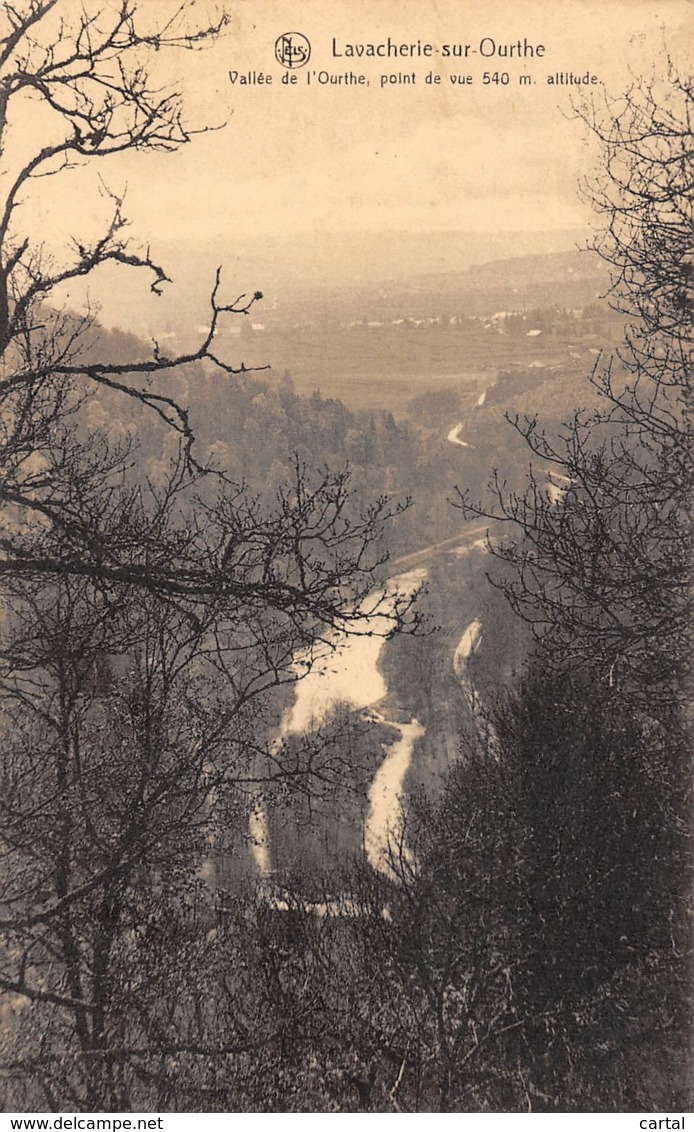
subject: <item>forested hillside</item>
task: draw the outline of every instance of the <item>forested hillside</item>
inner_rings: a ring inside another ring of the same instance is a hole
[[[211,290],[208,326],[177,328],[151,344],[60,302],[61,288],[107,267],[143,273],[156,294],[169,280],[151,249],[130,241],[124,199],[100,182],[105,221],[99,238],[75,237],[58,260],[24,218],[32,180],[125,151],[175,151],[190,141],[179,100],[156,83],[156,53],[213,46],[228,22],[193,24],[194,5],[154,32],[134,0],[90,16],[74,6],[55,24],[54,0],[8,5],[0,50],[0,151],[6,188],[0,219],[0,718],[4,733],[0,766],[0,1076],[6,1110],[25,1112],[444,1112],[681,1111],[691,1106],[691,761],[689,738],[691,507],[691,81],[675,72],[580,110],[604,160],[586,191],[604,225],[584,277],[562,258],[498,262],[472,276],[489,284],[485,309],[465,304],[471,281],[440,279],[441,306],[429,315],[402,305],[372,318],[322,310],[319,323],[263,336],[261,292],[230,296],[219,272]],[[18,161],[6,126],[21,98],[38,99],[52,124],[46,143]],[[315,346],[325,334],[342,360],[335,373]],[[495,309],[522,277],[528,285],[514,309]],[[607,299],[595,299],[596,255],[609,277]],[[557,262],[568,286],[550,298]]]

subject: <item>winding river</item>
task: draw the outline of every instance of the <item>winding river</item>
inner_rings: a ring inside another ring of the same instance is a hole
[[[297,677],[292,704],[284,711],[271,751],[276,754],[287,737],[314,733],[331,718],[340,704],[365,713],[384,701],[389,690],[379,667],[382,651],[393,626],[393,613],[398,598],[411,596],[427,578],[428,570],[419,565],[388,580],[387,584],[364,600],[348,633],[334,633],[320,655],[298,654],[292,666]],[[384,757],[367,792],[368,808],[364,829],[364,846],[367,859],[374,869],[393,879],[415,864],[406,843],[404,806],[405,782],[416,745],[425,734],[425,727],[413,716],[409,722],[396,721],[373,711],[362,719],[389,727],[397,734],[393,742],[382,742]],[[483,719],[478,696],[467,673],[467,663],[481,643],[482,623],[477,618],[467,626],[454,653],[453,666],[479,732],[494,756],[497,740],[490,724]],[[274,868],[265,800],[258,794],[249,819],[249,836],[252,855],[261,880],[273,877]],[[460,556],[475,548],[486,549],[485,540],[478,537],[472,543],[456,545],[453,539],[409,556],[418,562],[427,554],[449,548]],[[462,447],[470,447],[460,436],[464,422],[455,423],[446,440]],[[483,406],[486,392],[477,401]]]
[[[299,655],[294,662],[294,670],[300,678],[295,686],[293,703],[284,712],[272,749],[276,752],[288,736],[312,733],[330,719],[339,705],[346,705],[355,711],[363,711],[380,703],[388,693],[387,685],[379,668],[381,653],[394,624],[393,615],[397,601],[413,595],[427,577],[426,568],[417,568],[389,579],[385,586],[364,600],[358,611],[362,616],[353,621],[349,633],[335,634],[321,657],[315,659],[306,675],[307,654]],[[365,825],[365,847],[368,860],[374,868],[392,876],[392,852],[404,852],[401,845],[404,822],[402,803],[404,781],[416,743],[425,733],[424,727],[414,718],[408,723],[392,721],[385,716],[372,713],[365,718],[394,728],[400,735],[392,744],[382,744],[385,756],[368,792],[369,808]],[[250,815],[249,832],[252,855],[261,878],[269,878],[273,872],[267,810],[262,797],[258,797]]]

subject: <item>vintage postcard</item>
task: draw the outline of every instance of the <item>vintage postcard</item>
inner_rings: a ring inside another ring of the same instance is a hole
[[[691,646],[692,4],[687,0],[324,0],[8,0],[0,9],[0,861],[0,1074],[4,1111],[97,1125],[97,1112],[163,1128],[180,1113],[641,1113],[640,1127],[681,1129],[691,1102],[691,731],[688,701]]]

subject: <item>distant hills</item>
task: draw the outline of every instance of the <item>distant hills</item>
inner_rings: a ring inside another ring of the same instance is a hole
[[[458,314],[466,316],[490,316],[500,311],[526,311],[534,308],[554,306],[581,308],[598,300],[608,289],[608,276],[605,266],[594,252],[575,249],[529,254],[477,263],[464,269],[435,273],[413,272],[406,281],[387,280],[377,289],[370,292],[374,313],[371,317],[427,317]],[[355,287],[352,297],[366,303],[367,291]]]
[[[205,319],[216,268],[221,265],[226,296],[263,291],[266,305],[283,307],[324,305],[339,296],[344,301],[349,293],[363,305],[386,295],[392,300],[415,295],[456,294],[469,298],[478,286],[491,293],[493,303],[506,290],[524,295],[529,287],[565,283],[575,292],[579,280],[589,284],[590,269],[576,250],[585,240],[585,232],[565,230],[554,232],[518,233],[437,232],[409,233],[287,233],[286,237],[249,241],[241,231],[237,240],[221,232],[218,239],[201,244],[179,236],[150,249],[154,258],[163,265],[173,282],[160,300],[112,284],[104,289],[102,321],[145,335],[158,332],[168,323],[194,325]],[[488,313],[480,308],[468,313]]]
[[[237,256],[225,254],[224,246],[197,248],[178,240],[161,260],[174,280],[160,300],[111,287],[103,314],[106,325],[119,325],[146,340],[153,335],[169,356],[197,347],[208,323],[210,282],[214,279],[215,261],[227,263],[219,299],[224,302],[259,289],[265,297],[254,306],[250,318],[222,316],[217,351],[234,366],[269,367],[262,378],[275,384],[289,371],[299,392],[310,394],[315,388],[355,409],[385,409],[402,416],[413,397],[441,388],[476,393],[490,384],[501,370],[557,368],[578,375],[593,363],[583,355],[617,339],[620,331],[603,300],[609,284],[605,265],[594,252],[577,250],[577,233],[501,234],[490,237],[461,232],[403,235],[399,243],[392,234],[383,234],[367,247],[362,237],[351,240],[328,237],[295,246],[293,260],[285,240],[260,243],[254,267],[240,243]]]

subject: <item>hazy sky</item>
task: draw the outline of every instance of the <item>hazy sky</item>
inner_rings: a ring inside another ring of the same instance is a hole
[[[337,229],[526,229],[571,227],[585,215],[576,200],[576,180],[591,162],[583,129],[566,119],[570,88],[547,85],[546,77],[557,72],[593,73],[617,92],[625,86],[628,67],[641,74],[662,54],[663,28],[674,50],[694,12],[683,0],[549,0],[466,3],[456,0],[304,0],[292,3],[243,0],[233,6],[234,24],[228,35],[209,53],[169,61],[186,70],[189,112],[197,121],[230,119],[225,131],[198,140],[183,154],[134,169],[129,179],[133,213],[157,224],[163,214],[192,233],[217,235],[232,224],[254,234]],[[395,42],[466,43],[477,48],[482,38],[505,44],[524,40],[546,46],[543,59],[468,58],[370,59],[333,58],[332,44],[383,42],[390,35]],[[273,47],[277,34],[289,30],[302,31],[312,43],[312,60],[297,73],[297,86],[281,86],[282,68],[275,62]],[[316,86],[319,71],[341,75],[349,69],[370,79],[369,87]],[[274,81],[271,87],[231,85],[229,70],[270,72]],[[507,87],[480,85],[483,71],[508,71],[511,81]],[[416,84],[380,86],[380,75],[414,72]],[[473,86],[452,85],[449,74],[473,74]],[[442,76],[441,86],[425,85],[424,77],[431,69]],[[533,87],[518,87],[521,72],[535,79]],[[152,194],[152,175],[158,180],[157,195]],[[304,81],[308,70],[313,71],[311,87]]]
[[[505,0],[294,0],[231,0],[232,25],[215,45],[203,52],[158,52],[154,58],[158,81],[175,83],[184,95],[190,125],[227,125],[221,130],[199,136],[175,154],[129,155],[97,163],[101,174],[118,192],[126,185],[133,235],[157,244],[172,240],[220,245],[280,236],[296,246],[316,233],[415,232],[461,230],[478,232],[558,230],[583,226],[588,215],[576,192],[577,179],[592,167],[594,157],[584,127],[570,119],[570,94],[586,88],[548,85],[547,75],[593,73],[612,91],[622,91],[630,76],[662,65],[664,41],[675,54],[691,51],[692,4],[687,0]],[[39,183],[23,214],[37,232],[83,233],[104,208],[94,167]],[[288,30],[303,33],[312,43],[312,58],[291,87],[280,83],[285,71],[274,57],[275,39]],[[346,44],[384,43],[389,35],[395,43],[431,43],[439,51],[430,58],[347,58]],[[28,150],[44,138],[46,125],[34,102],[15,123],[14,141]],[[543,58],[480,57],[479,46],[484,43],[545,45]],[[320,85],[318,74],[344,75],[347,70],[367,77],[369,86]],[[272,75],[273,85],[231,84],[229,71]],[[140,0],[143,13],[152,22],[171,8],[171,0]],[[469,59],[443,58],[443,44],[470,44]],[[416,83],[380,86],[380,76],[414,73]],[[483,71],[509,73],[509,85],[482,84]],[[450,75],[473,74],[473,86],[451,84]],[[442,77],[438,87],[423,81],[430,70]],[[200,0],[200,12],[214,12],[213,0]],[[62,0],[64,9],[79,12],[78,0]],[[532,86],[520,86],[521,73],[534,79]],[[333,57],[333,40],[343,57]]]
[[[231,4],[232,24],[222,40],[204,53],[160,53],[156,60],[164,78],[175,79],[183,90],[190,123],[229,123],[222,131],[199,137],[176,155],[112,159],[100,169],[117,186],[128,184],[129,212],[150,234],[178,227],[189,236],[216,237],[240,228],[247,236],[325,230],[527,229],[572,227],[585,216],[575,194],[576,179],[591,164],[583,129],[566,119],[571,88],[546,85],[547,76],[556,72],[593,73],[617,92],[625,85],[628,65],[641,74],[661,55],[664,32],[673,49],[682,47],[693,12],[688,0],[487,0],[482,4],[448,0],[322,0],[239,0]],[[334,59],[331,44],[382,42],[390,35],[395,42],[467,43],[477,48],[482,38],[504,45],[525,39],[546,48],[542,59],[468,58]],[[284,72],[273,56],[276,36],[291,29],[307,35],[314,51],[308,67],[296,71],[298,85],[289,88],[279,83]],[[370,79],[369,87],[318,86],[317,73],[343,74],[349,69]],[[230,70],[271,73],[272,86],[231,85]],[[379,87],[380,75],[414,72],[416,84]],[[483,70],[509,72],[509,86],[481,85]],[[169,0],[142,0],[148,19],[169,8]],[[448,75],[473,73],[474,86],[452,86]],[[440,87],[423,83],[429,69],[441,75]],[[518,87],[521,72],[535,79],[533,87]],[[50,200],[60,202],[57,186],[51,185]],[[308,70],[315,72],[310,88],[305,81]]]

